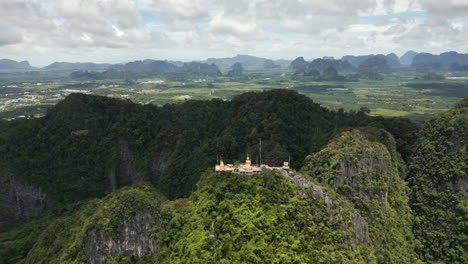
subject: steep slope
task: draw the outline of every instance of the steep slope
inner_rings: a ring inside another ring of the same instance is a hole
[[[46,209],[48,205],[48,200],[46,194],[39,188],[29,185],[23,183],[17,176],[7,173],[4,174],[0,173],[0,229],[1,229],[18,220],[28,220],[40,216],[44,209]]]
[[[43,69],[52,71],[61,72],[66,72],[82,70],[95,71],[100,71],[109,69],[112,65],[110,64],[104,63],[100,64],[88,62],[89,63],[80,63],[60,62],[55,62],[51,64],[43,68]]]
[[[351,208],[347,202],[337,199],[333,201],[335,208],[331,204],[335,194],[302,178],[304,184],[300,186],[294,184],[291,175],[274,172],[267,173],[250,177],[232,174],[206,175],[201,183],[200,189],[194,193],[188,201],[175,201],[172,207],[166,208],[170,219],[155,235],[165,242],[159,254],[148,258],[145,263],[317,263],[334,263],[338,262],[357,263],[372,263],[374,258],[364,232],[360,238],[355,225],[361,225],[366,229],[365,223],[353,223],[353,219],[360,218],[355,210]],[[294,176],[297,183],[300,176]]]
[[[93,200],[73,215],[56,218],[43,230],[32,230],[41,234],[33,241],[31,250],[22,256],[14,255],[14,250],[6,251],[3,261],[7,264],[24,257],[19,263],[136,263],[230,263],[309,263],[342,261],[352,263],[371,263],[375,261],[367,236],[367,223],[347,202],[336,197],[332,191],[314,184],[298,176],[269,172],[251,178],[239,175],[229,174],[216,175],[211,172],[204,174],[197,190],[190,198],[162,203],[164,198],[149,185],[141,184],[121,189],[100,200]],[[302,179],[302,186],[297,186],[298,178]],[[15,247],[14,241],[10,248]]]
[[[191,74],[195,74],[209,76],[222,76],[221,72],[217,66],[213,64],[209,64],[196,62],[192,62],[190,63],[186,63],[181,67],[181,71],[187,73]]]
[[[91,197],[100,197],[108,192],[138,180],[150,181],[160,188],[162,192],[170,198],[187,197],[198,180],[199,174],[215,162],[221,156],[230,162],[243,159],[246,152],[251,152],[255,161],[258,155],[259,139],[262,139],[263,161],[273,164],[290,159],[294,167],[300,167],[305,156],[312,151],[318,150],[335,127],[365,122],[368,118],[361,113],[335,113],[321,107],[305,96],[285,89],[259,93],[247,93],[227,102],[219,100],[205,101],[189,101],[182,104],[159,107],[150,105],[140,105],[129,102],[97,96],[74,94],[57,104],[44,118],[10,122],[0,131],[0,171],[18,176],[26,183],[41,188],[54,202],[71,203]]]
[[[111,69],[115,69],[129,71],[155,72],[173,72],[178,71],[178,67],[166,61],[146,59],[147,60],[139,61],[134,61],[121,65],[112,65]]]
[[[359,56],[346,55],[348,56],[343,56],[341,60],[349,62],[353,67],[357,67],[365,61],[371,58],[378,58],[383,59],[387,62],[388,66],[392,68],[396,68],[400,67],[400,61],[398,57],[393,53],[392,53],[385,55],[381,54],[373,55],[375,54]]]
[[[319,71],[322,72],[331,67],[335,68],[338,71],[349,71],[353,69],[353,68],[349,62],[343,60],[323,59],[315,59],[308,64],[307,69],[308,70],[314,69]]]
[[[321,184],[332,187],[335,191],[348,199],[369,224],[369,240],[373,247],[377,263],[411,263],[415,257],[411,227],[410,210],[408,205],[407,186],[402,178],[404,169],[403,163],[399,155],[395,150],[395,141],[389,133],[383,130],[372,128],[366,128],[361,130],[356,129],[352,131],[343,132],[340,137],[334,140],[319,152],[307,158],[308,163],[303,169],[303,173],[308,174]]]
[[[265,171],[260,175],[249,176],[226,173],[215,174],[210,170],[203,174],[190,198],[164,202],[164,198],[151,185],[142,183],[115,191],[101,200],[91,200],[74,214],[57,218],[50,222],[37,238],[32,240],[31,249],[27,255],[23,253],[21,263],[241,263],[410,263],[416,259],[413,250],[405,185],[399,176],[400,161],[391,135],[381,130],[369,130],[365,132],[357,132],[334,140],[321,151],[309,157],[307,166],[301,173],[293,172]],[[10,258],[4,259],[7,264],[19,256],[9,254]],[[9,253],[16,246],[13,241]]]
[[[415,56],[419,53],[416,52],[411,50],[412,51],[408,51],[400,57],[400,59],[401,65],[406,67],[411,65]]]
[[[28,61],[24,61],[18,62],[13,60],[7,59],[0,59],[0,70],[31,70],[36,69],[30,65]]]
[[[35,232],[35,237],[29,240],[32,244],[32,248],[28,249],[20,255],[13,248],[23,246],[15,240],[10,247],[3,250],[1,259],[2,263],[35,263],[82,263],[103,264],[113,260],[120,264],[119,258],[126,256],[142,257],[148,254],[157,252],[160,246],[154,237],[150,235],[150,229],[159,225],[161,221],[160,217],[161,203],[166,199],[150,185],[140,183],[130,187],[123,188],[109,195],[101,200],[91,200],[77,212],[72,215],[50,218],[46,226],[37,226],[29,232]],[[6,246],[0,246],[1,250]]]
[[[286,67],[291,62],[287,60],[274,60],[274,61],[264,58],[253,56],[245,55],[241,55],[237,55],[229,58],[209,58],[205,61],[201,61],[208,64],[214,64],[221,69],[226,72],[227,72],[232,65],[236,63],[241,63],[246,69],[251,70],[259,70],[264,68],[265,63],[272,62],[278,66],[282,67]]]
[[[361,63],[359,65],[358,70],[364,72],[385,73],[389,73],[391,70],[387,63],[387,61],[383,58],[376,57],[372,57],[365,60]]]
[[[468,201],[468,177],[467,170],[468,156],[467,152],[468,130],[468,98],[458,104],[454,109],[439,115],[428,121],[421,129],[413,154],[410,159],[408,180],[411,188],[411,206],[415,214],[414,233],[420,244],[418,251],[422,258],[429,263],[468,263],[467,245]]]
[[[292,61],[289,67],[297,73],[303,72],[304,75],[310,75],[311,72],[316,71],[322,72],[331,67],[339,71],[349,71],[353,69],[353,66],[349,62],[344,60],[324,59],[315,59],[309,63],[309,62],[305,61],[303,57],[299,57]]]
[[[461,67],[462,68],[468,66],[468,54],[459,53],[454,51],[450,51],[436,55],[428,53],[419,53],[414,57],[411,65],[412,67],[422,71],[433,70],[447,70],[452,68],[456,69]]]

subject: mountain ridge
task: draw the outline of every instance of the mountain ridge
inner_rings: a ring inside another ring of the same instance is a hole
[[[147,59],[115,64],[105,63],[81,62],[55,62],[43,67],[34,67],[30,66],[28,61],[17,62],[13,60],[5,59],[0,59],[0,70],[21,71],[30,70],[66,72],[82,70],[95,71],[103,71],[112,69],[127,70],[134,70],[151,71],[151,63],[167,64],[165,67],[181,67],[185,64],[196,63],[205,63],[209,65],[215,65],[224,72],[228,71],[230,67],[236,63],[240,63],[248,70],[255,70],[281,68],[287,69],[293,60],[281,59],[271,59],[248,55],[241,55],[239,54],[233,57],[219,58],[209,58],[205,60],[195,60],[191,62],[183,62],[179,61]],[[375,57],[385,59],[390,68],[410,67],[420,70],[434,70],[441,69],[458,71],[467,70],[463,67],[468,67],[468,63],[467,54],[460,53],[452,51],[436,54],[421,52],[408,51],[399,57],[392,52],[386,55],[380,54],[358,55],[344,55],[340,60],[336,60],[331,57],[324,57],[323,61],[345,61],[351,64],[352,67],[357,68],[366,60]]]
[[[129,101],[84,94],[71,94],[51,109],[45,117],[3,122],[0,131],[0,175],[14,175],[22,185],[37,188],[47,195],[47,203],[35,220],[16,222],[22,216],[7,206],[15,197],[5,196],[15,184],[2,184],[0,195],[0,228],[11,232],[0,233],[0,261],[7,263],[107,263],[192,263],[261,263],[279,261],[283,263],[417,263],[426,262],[465,263],[463,223],[466,212],[466,125],[468,105],[466,99],[451,110],[436,116],[419,130],[403,119],[366,116],[366,110],[349,112],[327,110],[304,95],[286,89],[245,93],[230,100],[192,101],[161,106],[139,105]],[[219,158],[234,164],[243,161],[249,152],[254,162],[259,155],[261,138],[262,162],[272,165],[290,159],[291,171],[269,171],[250,176],[226,173],[214,173],[213,168]],[[43,197],[22,198],[24,208],[29,208]],[[437,226],[428,231],[426,225]]]

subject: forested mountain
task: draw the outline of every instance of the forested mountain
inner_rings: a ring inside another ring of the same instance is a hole
[[[391,70],[387,62],[384,58],[374,57],[365,60],[358,66],[359,71],[367,72],[380,73],[389,73]]]
[[[247,70],[256,70],[280,68],[287,68],[289,67],[295,71],[300,70],[315,70],[322,71],[329,67],[333,67],[340,71],[348,71],[353,69],[357,69],[366,61],[377,58],[385,60],[389,68],[399,68],[402,66],[410,66],[415,69],[422,71],[440,70],[459,71],[467,71],[468,67],[468,55],[452,51],[442,53],[438,55],[429,53],[419,53],[412,51],[408,51],[400,57],[392,53],[386,55],[380,54],[361,55],[361,56],[348,55],[344,56],[340,59],[333,59],[333,57],[325,57],[322,59],[315,59],[310,62],[305,61],[303,57],[299,57],[292,61],[283,59],[277,60],[273,60],[254,56],[244,55],[238,55],[228,58],[210,58],[205,60],[194,62],[169,61],[149,59],[133,61],[119,64],[99,63],[86,63],[56,62],[41,68],[36,68],[31,66],[28,61],[17,62],[13,60],[5,59],[0,59],[0,70],[18,71],[33,70],[60,72],[85,71],[104,71],[113,69],[121,71],[146,72],[179,72],[183,71],[184,67],[192,67],[189,65],[203,65],[203,67],[216,67],[226,73],[230,70],[230,67],[236,63],[240,63]]]
[[[280,67],[287,67],[291,61],[285,60],[272,60],[264,58],[254,56],[244,55],[239,55],[239,54],[235,56],[230,58],[210,58],[203,62],[210,64],[214,64],[224,71],[228,71],[233,64],[238,63],[242,64],[245,68],[250,70],[257,69],[264,69],[265,63],[273,62],[273,65],[276,65]]]
[[[400,62],[402,66],[410,66],[412,63],[414,58],[418,53],[414,51],[408,51],[400,57]]]
[[[303,71],[307,76],[309,72],[314,71],[322,72],[328,68],[332,67],[339,71],[348,71],[354,69],[349,62],[341,60],[327,59],[316,59],[310,62],[305,61],[303,57],[299,57],[290,63],[290,68],[295,71]]]
[[[129,62],[125,64],[117,65],[113,65],[109,68],[120,70],[129,71],[154,72],[173,72],[178,70],[178,67],[166,61],[146,59],[147,60]]]
[[[414,212],[414,233],[419,243],[417,250],[422,259],[429,263],[468,263],[467,244],[468,202],[468,172],[467,168],[468,158],[467,150],[468,134],[468,98],[458,104],[455,108],[430,120],[422,127],[409,162],[408,182],[411,189],[410,204]]]
[[[468,67],[468,54],[463,54],[453,51],[442,53],[440,55],[436,55],[428,53],[420,53],[415,56],[412,62],[411,66],[419,70],[425,71],[430,70],[447,70],[460,71],[466,70],[466,67]]]
[[[197,62],[193,62],[189,63],[184,63],[182,67],[180,69],[181,72],[187,73],[191,73],[200,75],[211,76],[221,76],[222,74],[218,67],[216,65]]]
[[[72,94],[51,109],[44,118],[0,122],[0,222],[2,230],[11,230],[0,235],[0,260],[6,263],[305,263],[422,263],[464,263],[466,259],[463,225],[466,221],[466,130],[468,105],[465,100],[454,109],[431,120],[418,133],[418,126],[405,119],[369,117],[365,108],[357,112],[331,111],[292,90],[272,90],[267,92],[242,94],[232,100],[190,101],[181,104],[164,106],[144,105],[94,95]],[[250,177],[226,173],[214,174],[213,167],[220,157],[228,163],[241,163],[249,152],[255,164],[259,156],[260,138],[262,143],[262,162],[273,165],[290,160],[292,171],[270,171]],[[426,225],[431,226],[430,232],[423,231]]]
[[[24,61],[18,62],[13,60],[7,59],[0,59],[0,70],[31,70],[36,69],[30,65],[28,61]]]
[[[90,63],[80,63],[60,62],[55,62],[43,68],[46,70],[56,71],[61,72],[65,72],[81,70],[95,70],[93,71],[107,70],[112,65],[110,64],[99,64],[88,62]]]
[[[371,58],[378,58],[385,59],[389,67],[394,68],[400,67],[400,61],[398,57],[393,53],[392,53],[385,55],[381,54],[373,55],[375,54],[359,56],[346,55],[348,56],[343,56],[341,60],[343,60],[349,62],[352,66],[357,68],[358,67],[365,61]]]
[[[321,72],[331,67],[335,68],[338,71],[348,71],[352,70],[352,68],[351,64],[346,61],[341,60],[325,59],[316,59],[312,61],[311,61],[309,65],[308,66],[308,70],[313,69],[317,70]]]
[[[174,73],[201,76],[221,76],[222,74],[218,67],[214,64],[210,65],[205,63],[196,62],[184,63],[180,67],[165,61],[147,60],[139,61],[132,62],[122,65],[114,65],[110,66],[110,69],[102,72],[94,71],[76,71],[69,74],[72,79],[98,80],[107,79],[133,79],[149,77],[160,74]]]
[[[159,186],[162,191],[171,198],[186,197],[197,181],[199,173],[212,165],[220,155],[229,161],[242,160],[247,150],[257,157],[258,141],[263,139],[264,161],[287,160],[290,155],[293,166],[299,168],[305,156],[325,143],[324,139],[338,127],[368,122],[364,113],[333,112],[319,106],[307,97],[288,90],[276,90],[263,93],[247,93],[227,102],[217,99],[209,101],[189,101],[183,104],[158,107],[150,105],[140,105],[129,102],[97,96],[78,94],[71,95],[51,109],[45,118],[11,122],[2,131],[1,167],[33,184],[37,184],[53,198],[62,201],[75,201],[89,197],[101,196],[108,191],[140,179],[146,179]],[[86,130],[86,134],[78,133]]]

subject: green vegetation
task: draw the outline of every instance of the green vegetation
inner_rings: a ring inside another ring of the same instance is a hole
[[[364,60],[359,66],[359,71],[367,72],[382,73],[389,73],[391,70],[385,58],[374,57]]]
[[[429,263],[468,263],[467,242],[468,205],[466,184],[468,180],[467,169],[468,155],[466,151],[466,146],[468,139],[468,100],[464,99],[455,108],[431,119],[423,126],[409,163],[409,171],[408,180],[412,191],[410,202],[415,215],[414,224],[414,233],[419,243],[418,251],[423,260]]]
[[[180,67],[184,72],[135,71],[131,68],[111,69],[103,72],[93,71],[75,72],[69,76],[61,73],[41,72],[34,74],[0,75],[0,118],[13,118],[44,115],[46,110],[70,93],[77,92],[127,99],[137,103],[161,105],[168,103],[179,103],[188,100],[208,100],[216,98],[229,100],[236,96],[249,91],[261,91],[281,88],[301,91],[302,87],[315,86],[329,86],[331,89],[303,93],[330,110],[343,109],[347,111],[357,110],[361,107],[368,107],[374,115],[393,116],[404,116],[418,121],[427,119],[429,115],[448,110],[459,100],[468,95],[468,81],[464,79],[440,79],[440,74],[429,74],[421,80],[421,73],[408,69],[392,69],[392,72],[375,69],[371,66],[356,72],[348,62],[317,59],[310,63],[303,61],[296,73],[286,68],[274,68],[258,70],[243,69],[242,75],[236,74],[229,76],[227,69],[221,77],[218,70],[209,65],[192,63]],[[332,89],[340,87],[344,90]],[[139,63],[130,66],[137,67]],[[418,83],[427,84],[422,86]]]
[[[202,101],[191,101],[181,104],[158,107],[151,105],[139,105],[106,97],[72,94],[50,110],[46,118],[10,121],[0,133],[0,164],[3,169],[20,176],[29,183],[42,188],[55,201],[67,204],[91,197],[100,197],[117,186],[123,186],[137,179],[148,180],[155,183],[169,198],[186,197],[198,180],[198,175],[222,156],[228,163],[244,159],[246,152],[251,152],[255,163],[258,158],[259,142],[261,138],[264,154],[261,161],[274,165],[290,159],[293,167],[300,168],[306,155],[319,150],[333,132],[341,127],[364,124],[377,121],[366,116],[365,112],[335,112],[322,108],[304,96],[288,90],[276,90],[261,93],[247,93],[226,102],[220,100]],[[127,154],[134,158],[123,159]]]
[[[39,219],[4,227],[4,233],[0,233],[0,261],[4,263],[87,263],[89,258],[109,263],[420,263],[461,263],[467,262],[466,245],[467,202],[466,195],[466,150],[468,116],[466,99],[451,110],[429,120],[422,128],[407,119],[368,116],[370,109],[364,106],[348,112],[324,108],[302,94],[284,88],[269,91],[245,93],[230,100],[189,100],[180,104],[146,105],[95,95],[71,94],[49,110],[46,117],[0,121],[0,168],[43,190],[48,196],[50,207]],[[289,174],[272,171],[249,177],[232,174],[213,174],[212,167],[221,155],[226,163],[239,163],[249,151],[254,163],[259,155],[259,139],[262,139],[262,162],[275,166],[290,159],[293,170]],[[347,88],[349,83],[313,83],[300,91],[304,94],[326,92],[331,88]]]
[[[319,152],[307,158],[308,164],[303,168],[303,172],[309,174],[320,183],[331,186],[339,193],[347,198],[360,213],[364,217],[369,220],[369,230],[370,244],[373,245],[378,263],[410,263],[415,256],[413,252],[413,239],[411,231],[410,209],[408,205],[407,187],[403,179],[404,166],[399,154],[395,150],[395,142],[392,136],[384,130],[372,128],[365,128],[360,130],[356,129],[352,131],[343,132],[341,137],[334,140]]]
[[[155,234],[163,244],[161,252],[153,257],[149,257],[145,263],[332,263],[338,262],[351,263],[374,263],[372,250],[362,244],[351,246],[342,242],[345,234],[353,232],[348,208],[340,216],[331,217],[323,200],[317,197],[312,198],[312,190],[305,190],[311,197],[307,199],[298,193],[298,188],[278,172],[269,172],[262,175],[257,175],[250,178],[241,175],[227,174],[214,175],[210,172],[202,178],[200,189],[194,193],[186,204],[179,208],[166,210],[171,220]]]
[[[41,234],[31,241],[29,254],[19,263],[85,263],[88,257],[97,258],[99,254],[87,248],[87,243],[100,248],[118,243],[125,223],[134,221],[140,211],[148,212],[151,225],[147,230],[159,248],[141,259],[132,257],[128,251],[108,257],[112,263],[342,263],[412,263],[417,260],[413,247],[406,185],[399,175],[402,161],[395,150],[393,136],[382,130],[369,128],[334,140],[324,149],[308,159],[308,165],[299,173],[282,174],[274,170],[250,177],[227,173],[215,174],[210,170],[204,173],[190,198],[163,202],[164,198],[150,185],[141,183],[121,189],[100,200],[90,200],[76,213],[56,218],[50,222]],[[332,177],[340,177],[340,170],[335,167],[336,162],[348,162],[367,169],[354,174],[344,175],[347,179],[340,185],[333,184]],[[22,256],[10,253],[4,255],[7,263]],[[370,157],[378,164],[370,168],[365,162]],[[101,234],[114,241],[110,244]],[[13,243],[8,252],[15,252]],[[95,240],[92,234],[99,236]]]
[[[441,81],[439,80],[444,80],[445,78],[442,74],[434,73],[435,72],[432,72],[424,74],[421,78],[424,80],[436,80]]]
[[[89,201],[76,213],[52,217],[53,212],[50,212],[38,220],[26,224],[19,229],[6,234],[1,234],[0,238],[3,242],[0,246],[0,263],[44,264],[49,263],[86,263],[85,243],[92,230],[100,230],[111,237],[121,231],[125,221],[133,217],[139,212],[146,211],[152,215],[159,215],[160,205],[165,199],[151,185],[140,183],[130,187],[126,187],[112,193],[101,200],[96,199]],[[4,241],[11,241],[10,245]]]

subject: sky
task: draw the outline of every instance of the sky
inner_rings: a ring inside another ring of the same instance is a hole
[[[80,62],[117,63],[143,59],[179,60],[183,61],[200,60],[212,57],[230,57],[240,54],[244,54],[275,59],[292,59],[302,56],[308,59],[330,56],[340,59],[342,55],[387,54],[393,52],[400,56],[408,50],[437,53],[453,50],[468,54],[468,0],[167,0],[0,0],[0,58],[27,60],[34,66],[44,66],[56,61]]]

